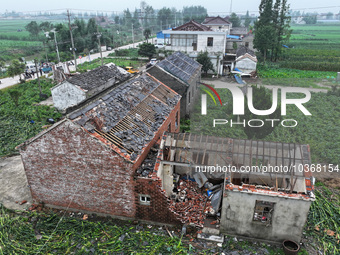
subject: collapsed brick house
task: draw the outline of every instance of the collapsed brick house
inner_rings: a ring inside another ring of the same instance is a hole
[[[159,211],[159,207],[166,208],[167,200],[161,189],[160,180],[152,178],[145,178],[152,169],[147,163],[142,163],[151,149],[162,135],[164,131],[179,132],[180,97],[176,92],[149,75],[145,74],[129,80],[107,92],[100,94],[97,98],[70,114],[65,118],[33,138],[18,146],[23,162],[33,200],[37,202],[43,201],[47,206],[69,208],[113,215],[119,217],[132,219],[137,218],[172,223],[180,223],[170,212]],[[139,167],[143,167],[140,178],[136,177],[136,172]]]
[[[61,111],[65,111],[66,109],[77,105],[84,101],[113,86],[115,86],[131,77],[130,74],[122,68],[118,67],[112,63],[105,65],[99,67],[88,72],[73,76],[66,80],[51,88],[52,97],[55,108]]]
[[[198,86],[199,88],[198,82],[200,82],[201,72],[202,65],[200,64],[183,53],[179,52],[176,52],[171,55],[147,70],[147,72],[168,86],[182,96],[181,101],[181,118],[188,116],[193,109],[194,103],[199,95]]]
[[[157,161],[157,174],[162,180],[162,187],[167,195],[174,200],[187,201],[175,203],[174,209],[183,222],[187,222],[206,227],[206,233],[224,233],[251,238],[280,242],[287,239],[299,242],[311,203],[314,199],[313,188],[313,179],[310,172],[304,167],[310,163],[309,145],[305,145],[236,139],[207,136],[185,133],[165,134],[161,144]],[[191,217],[199,207],[205,213],[202,219],[198,217]],[[192,190],[196,190],[197,194],[193,195],[188,192],[190,186],[194,186]],[[213,220],[216,224],[211,224]],[[183,189],[187,192],[182,193]]]

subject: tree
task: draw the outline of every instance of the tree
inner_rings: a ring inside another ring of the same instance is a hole
[[[25,64],[20,62],[17,60],[13,60],[11,64],[8,68],[7,70],[8,76],[9,74],[12,78],[13,77],[17,75],[19,75],[20,81],[21,79],[21,75],[24,71],[25,67]]]
[[[258,19],[255,23],[255,30],[254,47],[259,50],[265,61],[269,53],[272,60],[276,61],[282,51],[282,45],[287,43],[290,37],[291,32],[290,27],[290,16],[288,15],[289,7],[287,0],[276,0],[276,1],[273,7],[273,0],[261,0],[259,11],[260,15]]]
[[[229,20],[232,24],[233,27],[240,27],[241,25],[241,19],[235,14],[237,13],[232,13],[229,19]]]
[[[202,70],[206,76],[209,70],[210,70],[214,72],[214,69],[213,64],[210,59],[206,50],[205,52],[201,52],[198,54],[197,61],[199,63],[202,65]]]
[[[156,50],[154,44],[148,43],[144,43],[139,46],[138,54],[142,56],[148,57],[150,60],[152,57],[156,52]]]
[[[245,17],[244,25],[246,28],[250,28],[249,27],[251,23],[251,20],[249,15],[249,11],[248,10]]]
[[[144,36],[148,43],[148,40],[151,34],[151,30],[149,29],[145,29],[143,33]]]
[[[184,22],[187,22],[194,19],[196,21],[200,23],[204,21],[204,19],[208,16],[207,9],[202,6],[192,6],[188,7],[183,7],[182,14],[184,18]]]
[[[31,36],[36,37],[37,37],[40,31],[40,29],[36,21],[32,21],[26,25],[25,28],[31,35]]]
[[[255,119],[262,120],[265,124],[261,127],[251,127],[247,125],[244,127],[244,131],[248,138],[249,139],[262,139],[271,134],[277,125],[278,125],[279,121],[273,121],[274,124],[272,126],[272,122],[264,121],[267,119],[273,119],[280,120],[280,107],[278,106],[275,111],[271,114],[266,116],[261,116],[253,114],[246,106],[245,111],[244,119],[248,120]],[[255,109],[260,110],[267,110],[271,108],[272,104],[272,96],[268,89],[262,86],[260,87],[252,86],[252,94],[253,96],[252,103]],[[251,125],[259,125],[259,123],[254,123]],[[246,99],[246,104],[248,103]]]
[[[168,28],[168,23],[169,25],[171,15],[171,11],[170,8],[163,7],[158,13],[157,16],[158,24],[160,25],[160,29]]]
[[[304,17],[303,20],[304,22],[305,20],[306,24],[316,24],[317,22],[317,16],[315,15],[310,15],[306,14],[308,15]]]

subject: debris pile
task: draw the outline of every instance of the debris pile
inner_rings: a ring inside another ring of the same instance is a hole
[[[146,177],[153,173],[153,172],[155,165],[157,157],[157,150],[153,151],[152,149],[148,154],[146,159],[145,159],[137,170],[137,174],[143,176],[141,177]]]
[[[201,194],[201,190],[198,187],[197,183],[189,180],[180,180],[177,189],[177,194],[173,195],[170,206],[170,210],[179,218],[183,224],[188,223],[193,224],[200,227],[203,227],[205,218],[207,213],[212,209],[210,201],[208,201],[207,195]]]

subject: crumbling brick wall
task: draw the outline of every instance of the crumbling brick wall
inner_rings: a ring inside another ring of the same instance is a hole
[[[42,135],[26,146],[20,148],[28,181],[31,191],[33,199],[37,202],[43,201],[47,204],[55,205],[59,206],[104,213],[120,216],[131,217],[135,217],[134,185],[132,164],[126,162],[119,156],[99,141],[92,137],[78,126],[69,121],[63,121],[59,125],[48,132]]]
[[[174,213],[169,210],[169,204],[168,199],[166,196],[165,191],[162,192],[161,187],[162,184],[160,179],[142,178],[138,178],[136,181],[136,185],[135,189],[136,195],[135,200],[136,198],[136,217],[141,219],[159,222],[171,224],[182,224],[176,217]],[[140,203],[139,198],[139,194],[146,195],[150,195],[150,205],[145,205]]]
[[[178,103],[171,112],[168,117],[160,128],[159,128],[154,137],[153,140],[150,141],[148,145],[144,150],[144,151],[139,158],[135,163],[133,167],[135,171],[141,164],[147,156],[152,146],[162,137],[164,132],[169,130],[168,129],[170,124],[170,132],[174,133],[178,133],[180,130],[180,117],[177,116],[180,116],[180,102],[178,102]],[[177,124],[177,128],[176,125],[176,118],[178,117]]]

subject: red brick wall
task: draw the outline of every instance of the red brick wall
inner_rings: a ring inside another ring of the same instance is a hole
[[[178,133],[180,129],[180,117],[178,118],[178,122],[177,129],[175,125],[176,123],[176,114],[178,111],[178,116],[180,116],[180,102],[178,102],[178,103],[174,108],[169,115],[169,116],[157,132],[154,138],[150,142],[148,146],[146,147],[141,155],[137,160],[134,165],[133,168],[135,170],[139,167],[146,157],[149,152],[151,147],[162,137],[164,132],[168,130],[168,127],[171,122],[171,132],[176,133]]]
[[[135,217],[135,197],[132,164],[126,162],[111,150],[77,126],[69,121],[66,121],[40,137],[25,147],[21,147],[21,153],[24,164],[27,177],[33,198],[37,202],[42,201],[46,203],[59,206],[111,214],[120,216],[131,217]]]
[[[141,219],[159,222],[171,224],[182,224],[169,209],[169,203],[165,193],[161,191],[161,184],[162,186],[161,180],[157,180],[142,178],[138,178],[136,181],[136,185],[135,189],[136,193],[136,217]],[[146,205],[140,204],[139,199],[139,194],[148,195],[150,196],[150,205]]]

